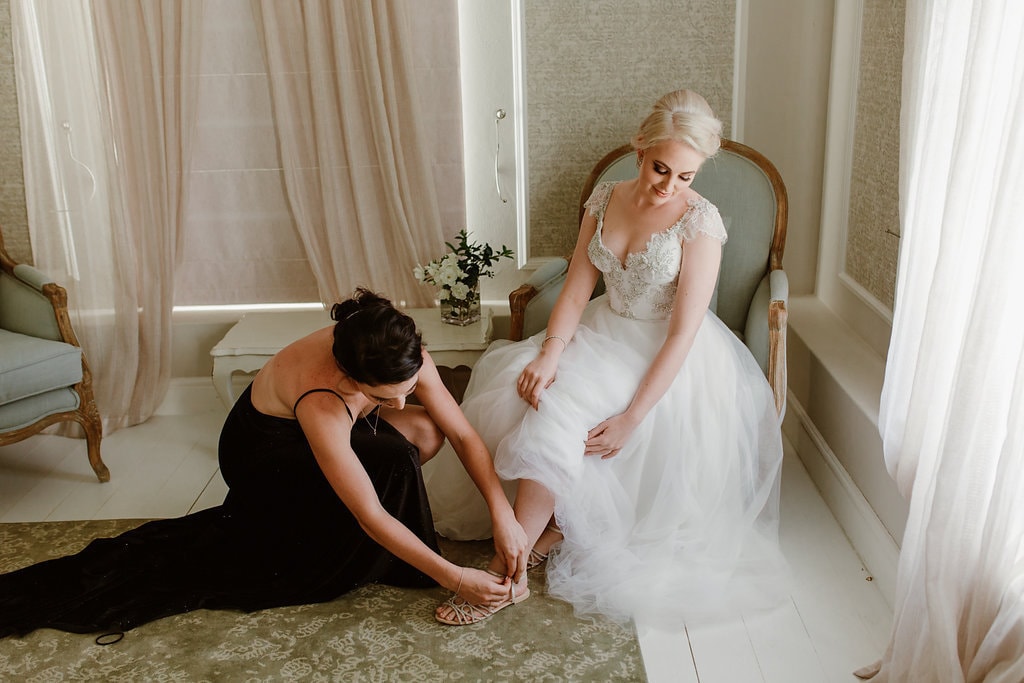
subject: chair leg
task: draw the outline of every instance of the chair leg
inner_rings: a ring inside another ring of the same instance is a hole
[[[92,425],[82,425],[85,429],[89,462],[100,482],[108,482],[110,479],[110,474],[108,469],[101,459],[100,446],[102,435],[102,427],[97,418],[97,422]]]
[[[78,421],[85,432],[87,444],[88,458],[91,466],[100,482],[106,482],[110,480],[110,474],[108,468],[103,462],[101,457],[100,446],[102,438],[102,422],[90,387],[80,386],[79,388],[82,401],[78,414]]]

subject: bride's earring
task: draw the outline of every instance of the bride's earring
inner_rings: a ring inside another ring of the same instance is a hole
[[[643,153],[638,151],[637,156],[637,167],[640,168],[642,167],[643,159]]]

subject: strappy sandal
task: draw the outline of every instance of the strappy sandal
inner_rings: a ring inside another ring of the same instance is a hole
[[[516,594],[515,584],[511,583],[509,597],[495,605],[472,604],[456,594],[452,596],[440,606],[449,606],[453,615],[449,618],[442,617],[435,611],[435,619],[440,623],[448,625],[469,625],[485,620],[506,607],[520,603],[530,597],[530,591],[528,587],[520,594]],[[487,570],[496,576],[502,576],[494,571]]]
[[[531,548],[528,558],[527,567],[527,571],[532,570],[545,562],[548,558],[549,554],[542,553],[536,550],[536,548]],[[547,526],[545,531],[550,531],[561,534],[561,530],[556,526],[552,524]],[[551,545],[556,545],[561,541],[557,541]]]
[[[527,565],[527,571],[532,570],[542,564],[548,559],[548,555],[541,553],[535,549],[531,549],[529,553]]]

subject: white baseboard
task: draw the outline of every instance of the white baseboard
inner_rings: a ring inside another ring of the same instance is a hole
[[[156,412],[157,415],[178,415],[212,411],[222,411],[226,416],[227,410],[217,395],[211,377],[177,377],[171,379],[166,396]]]
[[[790,393],[787,399],[787,410],[782,429],[794,447],[821,495],[864,563],[882,594],[891,607],[894,603],[897,570],[899,559],[899,546],[816,427],[799,401]]]

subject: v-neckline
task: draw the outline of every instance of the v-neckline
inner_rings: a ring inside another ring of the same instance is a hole
[[[627,251],[622,260],[604,243],[603,236],[604,221],[607,209],[618,183],[616,183],[609,191],[597,221],[596,231],[598,243],[619,265],[621,271],[627,271],[632,260],[650,252],[655,238],[667,234],[679,225],[693,209],[699,199],[685,199],[686,209],[674,222],[664,229],[651,233],[643,248],[638,251]]]

